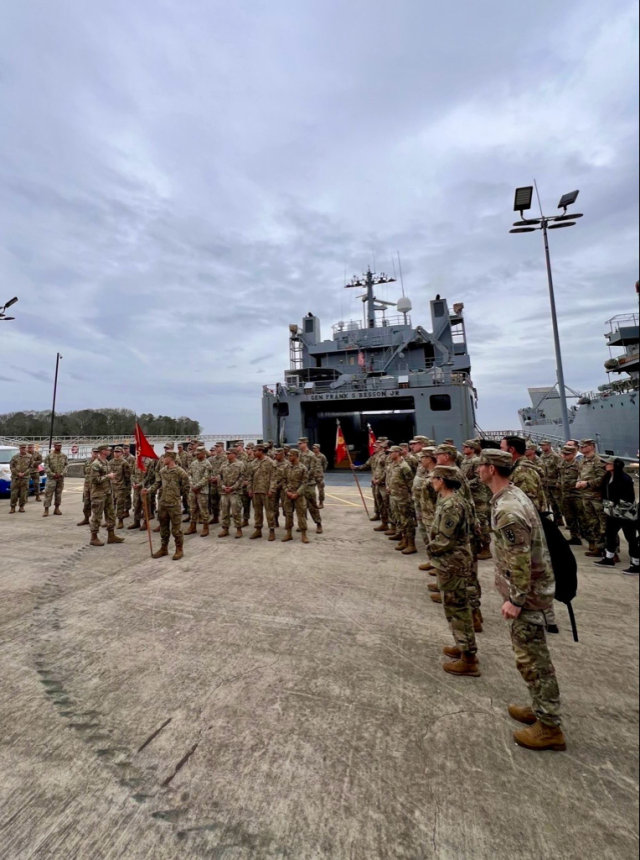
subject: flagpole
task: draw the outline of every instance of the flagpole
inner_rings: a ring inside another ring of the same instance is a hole
[[[345,438],[345,448],[347,456],[352,473],[360,494],[367,517],[371,518],[362,489],[351,458],[349,448],[347,444]],[[339,419],[338,421],[338,427],[341,427]]]
[[[142,497],[148,536],[151,557],[153,558],[153,545],[149,512],[148,504],[148,500],[147,496],[141,493]]]

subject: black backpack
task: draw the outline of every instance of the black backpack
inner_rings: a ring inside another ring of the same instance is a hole
[[[556,600],[565,604],[568,609],[575,643],[579,641],[577,627],[572,602],[578,594],[578,581],[577,562],[573,552],[568,542],[558,527],[553,521],[548,513],[544,513],[540,517],[551,558],[556,584]]]

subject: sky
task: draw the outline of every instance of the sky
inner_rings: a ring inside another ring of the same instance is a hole
[[[392,274],[394,257],[401,255],[405,289],[414,304],[413,323],[429,326],[428,302],[438,293],[464,305],[481,428],[514,429],[529,386],[555,383],[555,364],[541,234],[510,235],[514,188],[537,179],[545,212],[553,213],[562,194],[579,187],[579,226],[550,235],[567,385],[585,391],[605,382],[605,320],[637,308],[638,248],[638,7],[627,0],[566,0],[559,2],[388,0],[135,0],[58,0],[3,3],[0,64],[0,305],[16,294],[15,322],[0,322],[0,411],[49,409],[56,353],[62,353],[58,409],[114,407],[198,419],[207,433],[260,433],[262,386],[280,380],[288,363],[288,327],[311,310],[322,319],[324,338],[339,319],[361,318],[362,307],[344,282],[370,265]],[[386,286],[379,297],[395,302],[401,287]]]

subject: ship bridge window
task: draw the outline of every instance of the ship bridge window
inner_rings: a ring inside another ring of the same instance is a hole
[[[438,411],[450,411],[452,408],[451,398],[449,394],[430,395],[430,405],[431,411],[437,412]]]

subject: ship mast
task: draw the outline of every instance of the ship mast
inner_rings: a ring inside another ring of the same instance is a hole
[[[357,297],[367,304],[367,320],[369,328],[375,328],[376,322],[376,312],[385,312],[389,306],[394,306],[395,303],[384,302],[376,298],[374,294],[374,287],[381,284],[393,283],[397,279],[386,276],[383,272],[379,275],[373,273],[369,267],[366,274],[359,278],[354,275],[353,280],[344,287],[348,289],[355,288],[366,288],[365,295]]]

